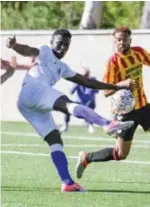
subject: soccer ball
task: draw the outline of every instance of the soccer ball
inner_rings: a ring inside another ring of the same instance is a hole
[[[111,101],[111,109],[113,114],[117,114],[121,115],[122,114],[126,114],[133,110],[135,106],[135,100],[131,91],[129,90],[124,89],[117,91],[113,96],[112,94]]]

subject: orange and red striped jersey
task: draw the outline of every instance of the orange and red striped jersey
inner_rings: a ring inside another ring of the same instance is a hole
[[[119,53],[115,53],[109,60],[105,70],[103,81],[107,83],[114,84],[127,79],[130,78],[136,81],[136,83],[137,87],[133,89],[133,94],[135,98],[136,102],[135,109],[138,109],[145,106],[147,103],[147,99],[144,91],[143,82],[142,71],[143,65],[145,65],[150,66],[150,54],[144,49],[140,47],[131,47],[128,53],[125,55]]]

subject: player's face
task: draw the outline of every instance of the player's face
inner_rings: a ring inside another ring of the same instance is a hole
[[[126,33],[122,32],[117,32],[115,35],[115,42],[117,49],[117,51],[121,53],[126,54],[130,48],[131,40],[130,36]]]
[[[52,48],[55,54],[59,59],[63,58],[67,51],[68,51],[71,40],[72,39],[68,37],[64,37],[61,35],[55,35],[52,40],[51,42],[52,46]]]

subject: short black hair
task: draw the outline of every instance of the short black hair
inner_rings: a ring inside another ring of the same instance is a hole
[[[53,37],[57,35],[63,35],[61,36],[71,38],[72,36],[70,32],[68,31],[70,30],[64,29],[58,29],[53,33],[52,37]]]
[[[115,29],[113,33],[113,35],[114,35],[119,32],[122,32],[128,34],[130,37],[132,33],[131,30],[127,27],[119,27]]]

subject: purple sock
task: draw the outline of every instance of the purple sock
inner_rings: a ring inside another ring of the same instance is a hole
[[[51,153],[51,156],[54,163],[57,169],[59,175],[63,183],[70,185],[74,183],[74,182],[71,177],[69,173],[68,166],[68,164],[67,159],[64,152],[60,151],[55,151]]]
[[[73,113],[74,116],[79,118],[84,119],[88,122],[94,124],[96,124],[103,127],[104,126],[106,126],[110,124],[111,122],[111,121],[106,119],[103,117],[99,115],[91,109],[85,106],[81,105],[76,105],[78,106],[75,106]]]

